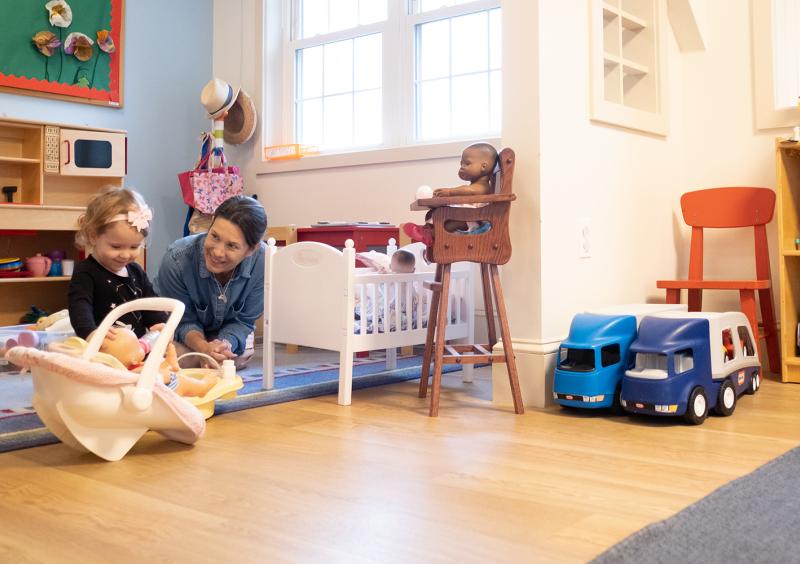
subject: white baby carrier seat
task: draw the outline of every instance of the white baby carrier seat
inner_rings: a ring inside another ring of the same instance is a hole
[[[59,352],[43,351],[26,347],[15,347],[7,352],[6,358],[16,365],[30,369],[33,377],[33,407],[48,429],[64,443],[76,449],[91,452],[104,459],[114,461],[121,459],[148,430],[154,430],[169,439],[188,444],[198,442],[205,430],[205,418],[192,404],[162,383],[159,368],[168,344],[185,309],[183,302],[167,298],[146,298],[125,303],[112,310],[96,330],[80,358]],[[140,374],[114,368],[91,360],[97,353],[108,330],[117,319],[133,310],[172,311]]]

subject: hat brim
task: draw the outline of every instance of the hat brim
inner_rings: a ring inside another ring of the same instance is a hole
[[[206,112],[206,118],[213,120],[219,119],[222,115],[232,107],[238,98],[241,89],[237,88],[233,89],[233,93],[231,97],[231,101],[227,104],[212,114]]]
[[[252,137],[255,131],[257,123],[257,114],[255,105],[247,93],[241,90],[233,103],[225,120],[223,136],[226,143],[233,145],[238,145],[246,142]]]

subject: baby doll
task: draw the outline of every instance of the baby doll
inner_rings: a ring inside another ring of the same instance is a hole
[[[465,148],[462,154],[458,177],[470,183],[456,187],[436,189],[432,191],[432,198],[442,197],[491,194],[494,190],[494,171],[497,160],[497,151],[493,146],[487,143],[475,143]],[[403,224],[403,231],[414,241],[420,241],[430,246],[433,240],[433,229],[430,223],[431,210],[426,215],[426,225],[420,225],[409,223]],[[479,222],[467,222],[456,220],[447,220],[444,225],[445,231],[469,234],[478,234],[483,227]],[[461,204],[457,207],[481,207],[487,204]],[[417,200],[421,195],[418,190]]]
[[[391,257],[390,270],[394,273],[415,273],[415,257],[413,253],[402,249],[394,252]]]
[[[218,377],[210,373],[206,374],[202,379],[181,375],[174,344],[170,343],[167,348],[165,358],[160,367],[163,383],[182,396],[204,396],[218,381]],[[145,357],[150,352],[150,341],[146,338],[138,339],[133,331],[127,328],[118,328],[114,338],[104,340],[99,352],[107,353],[116,358],[129,370],[135,372],[141,371]]]

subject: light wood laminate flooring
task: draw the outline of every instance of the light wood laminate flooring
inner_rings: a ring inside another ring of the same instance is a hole
[[[474,384],[462,384],[457,376],[445,376],[439,418],[427,417],[427,402],[416,397],[417,381],[356,391],[350,407],[339,407],[333,395],[217,416],[210,420],[205,438],[190,448],[149,433],[121,462],[109,463],[57,444],[0,455],[0,561],[7,562],[447,562],[584,562],[647,524],[668,517],[723,485],[796,446],[800,437],[800,386],[768,380],[756,396],[743,396],[732,417],[711,417],[700,427],[687,426],[677,420],[620,416],[548,409],[530,409],[521,417],[488,401],[491,387],[488,369],[480,369]]]

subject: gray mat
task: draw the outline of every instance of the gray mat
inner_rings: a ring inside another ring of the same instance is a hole
[[[598,556],[592,563],[630,563],[721,562],[775,563],[800,562],[800,446],[764,465],[750,474],[726,484],[699,501],[666,520],[645,527]]]

